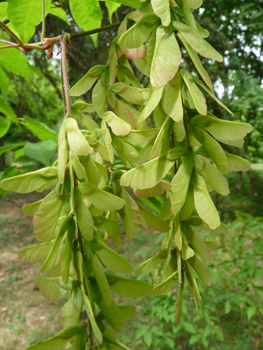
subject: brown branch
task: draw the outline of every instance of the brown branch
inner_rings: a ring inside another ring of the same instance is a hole
[[[61,38],[62,58],[62,63],[63,79],[64,91],[66,102],[67,111],[68,117],[71,117],[72,116],[70,100],[69,89],[69,84],[67,72],[67,65],[66,58],[67,48],[66,46],[68,42],[69,44],[70,35],[68,34],[64,34]]]
[[[0,22],[0,26],[6,30],[16,41],[19,44],[24,45],[23,41],[12,31],[6,26],[6,24],[1,21]]]

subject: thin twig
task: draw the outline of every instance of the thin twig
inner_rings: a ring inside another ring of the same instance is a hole
[[[45,0],[42,0],[42,30],[41,39],[44,43],[45,35]]]
[[[0,22],[1,27],[2,27],[15,39],[18,44],[24,45],[23,41],[12,31],[1,21]]]
[[[70,100],[69,89],[69,84],[67,72],[67,66],[66,57],[67,49],[66,44],[69,39],[70,39],[70,35],[68,34],[64,34],[61,39],[62,57],[62,67],[63,73],[64,91],[66,103],[67,111],[68,116],[70,117],[72,116]]]
[[[92,328],[90,320],[88,320],[89,335],[90,341],[90,349],[93,350],[93,339],[92,332]]]
[[[109,25],[94,29],[93,30],[85,31],[79,33],[71,34],[71,39],[74,39],[90,35],[98,33],[104,31],[116,28],[120,26],[121,22],[117,22]]]
[[[0,46],[0,49],[3,49],[16,48],[22,47],[21,44],[11,44],[13,45]]]
[[[62,95],[64,108],[64,112],[65,116],[67,114],[67,110],[65,96],[64,84],[63,75],[62,60],[61,61],[61,79]]]
[[[184,111],[184,116],[183,118],[185,131],[186,133],[186,137],[189,150],[191,148],[189,136],[187,125],[186,116]]]

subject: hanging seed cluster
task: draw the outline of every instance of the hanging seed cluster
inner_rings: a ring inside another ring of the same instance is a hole
[[[194,275],[194,270],[203,283],[209,286],[212,282],[210,273],[204,262],[210,262],[212,252],[217,248],[217,242],[204,240],[195,232],[196,227],[216,233],[227,233],[226,225],[220,223],[220,218],[209,193],[213,190],[225,197],[230,191],[225,176],[229,171],[247,171],[250,166],[249,161],[224,151],[221,144],[242,147],[245,135],[253,130],[249,124],[219,119],[207,110],[206,95],[213,99],[232,116],[231,111],[215,96],[209,76],[202,64],[199,55],[222,63],[222,57],[205,39],[210,34],[196,22],[191,9],[199,8],[203,1],[193,0],[170,1],[166,0],[143,1],[141,10],[129,14],[120,25],[118,35],[110,46],[108,64],[93,67],[70,91],[71,96],[80,96],[92,89],[92,103],[80,101],[72,105],[72,114],[65,117],[60,129],[58,159],[53,166],[1,181],[2,189],[24,193],[54,188],[44,199],[23,208],[24,214],[33,215],[34,232],[41,244],[21,249],[19,257],[31,263],[41,262],[41,271],[48,275],[38,277],[37,283],[44,297],[51,302],[66,295],[67,301],[61,312],[62,331],[47,341],[27,348],[33,350],[58,349],[68,346],[72,350],[84,350],[86,342],[90,340],[91,348],[110,349],[129,349],[116,339],[114,331],[121,331],[125,321],[133,315],[135,308],[131,305],[116,305],[112,298],[111,289],[124,297],[140,297],[152,292],[155,296],[167,294],[177,283],[176,320],[180,324],[184,284],[189,283],[198,312],[201,306],[201,298]],[[108,246],[108,236],[112,239],[116,246],[120,245],[121,222],[129,239],[135,237],[142,227],[165,234],[158,254],[141,264],[136,270],[137,275],[153,271],[161,263],[165,264],[161,282],[153,288],[149,283],[119,276],[133,272],[133,266]],[[160,196],[166,193],[166,200],[160,216],[154,214],[142,205],[140,199]],[[186,70],[181,52],[181,48],[189,55],[199,76]],[[133,69],[140,71],[149,83],[145,89],[137,79]],[[101,121],[97,124],[89,114],[95,112]],[[79,321],[83,310],[87,312],[85,320]],[[78,122],[86,128],[80,130]],[[153,115],[153,122],[146,119]]]

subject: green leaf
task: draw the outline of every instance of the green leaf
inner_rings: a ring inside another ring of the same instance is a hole
[[[77,334],[78,334],[84,330],[85,330],[85,325],[75,325],[64,329],[58,333],[54,336],[46,340],[41,343],[33,345],[27,348],[26,350],[49,350],[65,348],[65,347],[70,339]]]
[[[247,171],[250,169],[251,165],[249,161],[238,156],[225,152],[227,158],[228,166],[228,170],[231,171]]]
[[[47,277],[39,276],[37,279],[37,284],[42,294],[47,301],[52,302],[58,299],[63,297],[66,293],[66,289],[62,288],[60,285],[60,281],[61,280],[56,277],[49,278]]]
[[[173,233],[175,245],[177,246],[178,250],[181,250],[182,248],[182,239],[181,228],[179,214],[180,213],[176,214],[174,218],[173,229]]]
[[[8,120],[3,117],[0,116],[0,138],[4,136],[5,136],[9,129],[11,125],[11,121]]]
[[[84,202],[83,198],[79,190],[78,186],[77,186],[74,191],[74,196],[75,212],[77,220],[78,225],[81,233],[83,236],[85,240],[90,241],[93,239],[94,225],[92,217],[89,210],[87,206]]]
[[[186,0],[188,3],[191,9],[195,9],[193,10],[200,8],[202,6],[203,2],[203,0]]]
[[[164,262],[167,258],[168,250],[166,249],[162,250],[158,253],[158,254],[151,258],[146,261],[136,268],[135,273],[138,274],[145,274],[154,270],[160,263]]]
[[[53,8],[51,7],[48,12],[49,12],[49,14],[53,15],[59,18],[65,22],[69,25],[71,25],[70,21],[68,19],[65,11],[61,8],[57,7]]]
[[[113,240],[117,247],[120,243],[120,235],[121,231],[120,227],[118,223],[114,221],[99,215],[95,215],[97,216],[93,216],[94,224],[96,226],[101,229],[105,230],[108,234]]]
[[[83,295],[85,307],[86,307],[87,314],[91,323],[93,331],[94,331],[96,337],[101,344],[102,341],[102,335],[95,320],[95,317],[93,313],[92,307],[90,303],[90,301],[87,295],[84,293]]]
[[[122,176],[120,181],[121,186],[129,186],[133,188],[137,188],[142,189],[151,188],[158,184],[166,175],[176,160],[182,157],[186,149],[178,147],[170,150],[165,153],[159,157],[152,160],[138,167],[131,170]]]
[[[220,224],[220,220],[219,215],[209,194],[204,179],[199,175],[195,173],[193,177],[194,197],[195,206],[198,213],[202,220],[204,220],[208,225],[211,229],[216,229]]]
[[[96,236],[90,243],[90,245],[95,251],[98,255],[103,264],[113,271],[117,273],[129,273],[133,272],[133,266],[126,260],[121,256],[115,252],[104,243],[101,239]]]
[[[188,45],[183,36],[179,33],[178,32],[178,36],[181,41],[182,42],[197,70],[201,76],[204,81],[210,89],[212,92],[213,90],[213,86],[208,73],[203,66],[201,61],[199,58],[197,53]]]
[[[64,328],[68,327],[73,326],[79,323],[79,321],[80,315],[82,310],[83,300],[82,294],[80,288],[77,289],[78,297],[74,300],[79,299],[79,301],[78,305],[73,305],[72,297],[71,297],[61,310],[60,317],[61,323],[63,327]]]
[[[70,9],[73,17],[78,26],[82,28],[86,31],[88,31],[97,28],[101,26],[102,15],[101,10],[99,3],[99,1],[95,0],[70,0]]]
[[[173,78],[178,70],[182,58],[180,49],[174,34],[174,32],[162,26],[158,26],[156,33],[156,42],[155,46],[154,53],[151,65],[150,76],[151,84],[154,86],[162,86],[164,85]],[[158,0],[161,4],[165,2],[162,0]]]
[[[160,101],[161,100],[164,88],[163,86],[157,86],[153,91],[148,101],[144,107],[139,117],[137,122],[140,123],[142,123],[153,111],[156,108]]]
[[[126,278],[109,273],[106,273],[106,275],[110,288],[117,293],[123,296],[128,297],[133,297],[135,298],[144,296],[152,292],[152,286],[150,283],[142,281]]]
[[[178,122],[182,120],[183,116],[183,109],[181,93],[181,88],[182,80],[180,74],[176,74],[175,77],[166,84],[163,102],[163,106],[164,110],[168,115],[170,117],[175,121]]]
[[[4,153],[14,149],[16,148],[24,145],[24,143],[15,143],[17,144],[13,144],[2,146],[0,148],[0,155],[4,154]]]
[[[202,56],[211,59],[215,60],[219,62],[223,62],[223,59],[221,55],[206,41],[196,32],[193,29],[186,25],[181,22],[173,22],[173,24],[174,28],[180,32],[188,44],[198,53]]]
[[[64,202],[64,201],[57,196],[56,189],[53,189],[43,200],[38,210],[34,216],[33,224],[34,226],[34,232],[42,242],[48,242],[54,238],[56,228],[57,224]]]
[[[81,350],[85,349],[85,346],[88,340],[88,336],[87,331],[86,329],[82,329],[84,330],[78,334],[75,339],[72,345],[69,349],[70,350]]]
[[[182,254],[182,258],[183,260],[187,260],[192,257],[194,256],[194,252],[193,249],[191,249],[188,245],[188,243],[187,245],[183,236],[182,238],[182,248],[181,250]]]
[[[84,197],[88,199],[94,206],[100,210],[105,211],[112,211],[119,210],[125,205],[124,200],[114,195],[99,188],[91,183],[85,181],[85,182],[80,183],[77,187],[78,189]]]
[[[192,153],[190,150],[186,155],[182,162],[182,163],[178,171],[174,177],[171,183],[170,195],[171,205],[171,209],[174,214],[175,214],[180,211],[180,210],[185,202],[192,173],[194,164],[193,160]]]
[[[66,134],[66,130],[64,122],[63,122],[59,131],[58,140],[58,175],[60,183],[63,184],[65,179],[65,172],[67,164],[68,156],[68,148]]]
[[[23,42],[27,43],[33,35],[35,31],[35,27],[42,21],[42,7],[40,5],[38,0],[13,0],[8,2],[7,12],[8,18],[11,22],[15,29],[18,33]],[[45,0],[45,4],[46,14],[47,14],[51,4],[51,0]]]
[[[160,129],[154,128],[150,128],[152,129],[138,130],[131,130],[129,134],[125,136],[124,135],[121,139],[129,143],[134,146],[140,146],[145,144],[156,136],[159,130]]]
[[[160,196],[167,190],[171,188],[171,184],[165,181],[162,181],[155,186],[149,189],[143,189],[145,190],[138,189],[134,189],[134,193],[137,197],[144,198]]]
[[[145,14],[137,23],[130,28],[123,34],[121,36],[119,39],[118,43],[121,49],[125,51],[126,48],[130,49],[134,48],[138,48],[141,47],[148,38],[150,35],[152,31],[154,26],[158,19],[158,17],[154,14],[148,13],[150,14]]]
[[[170,8],[170,4],[169,0],[152,0],[151,4],[156,15],[161,18],[162,25],[167,27],[170,24],[171,20]]]
[[[206,87],[198,78],[194,77],[193,76],[194,81],[208,93],[216,102],[230,114],[233,115],[233,114],[219,99],[213,94],[211,90]]]
[[[124,136],[128,134],[131,130],[131,125],[126,122],[110,111],[109,111],[105,113],[102,118],[110,127],[115,135]]]
[[[112,16],[115,11],[122,5],[115,2],[116,1],[111,1],[107,0],[106,2],[106,6],[108,10],[110,23],[112,23]]]
[[[191,128],[195,137],[202,145],[209,156],[215,164],[219,170],[226,174],[228,171],[228,164],[226,156],[220,144],[212,137],[206,132],[200,129],[201,128],[194,127],[192,126]]]
[[[5,103],[7,102],[0,96],[0,112],[4,114],[6,116],[8,120],[6,120],[4,118],[1,117],[0,130],[0,134],[1,136],[3,132],[1,129],[4,127],[5,123],[9,123],[5,125],[10,125],[10,121],[16,123],[18,123],[17,117],[12,107]]]
[[[167,279],[162,282],[153,289],[152,294],[155,296],[166,295],[171,289],[175,281],[178,277],[178,273],[176,270],[174,273],[170,275]]]
[[[107,90],[108,76],[108,71],[105,71],[102,75],[102,76],[98,81],[95,86],[92,92],[92,102],[94,109],[97,113],[101,119],[103,115],[106,111]]]
[[[193,256],[193,257],[189,259],[189,262],[197,274],[205,285],[210,286],[212,283],[212,278],[209,269],[195,256]]]
[[[39,207],[42,202],[42,200],[39,200],[39,201],[32,203],[28,205],[22,207],[22,210],[25,215],[29,215],[32,216],[38,211]]]
[[[100,290],[101,295],[104,300],[106,304],[110,305],[111,303],[111,296],[110,287],[108,281],[102,268],[99,264],[95,256],[92,256],[92,270],[97,283]]]
[[[158,231],[161,232],[165,232],[169,231],[170,227],[166,222],[145,208],[137,202],[138,207],[139,206],[141,218],[141,222],[142,226],[150,230]]]
[[[123,209],[119,211],[125,230],[125,232],[128,238],[134,238],[140,231],[140,227],[141,219],[139,207],[135,201],[124,188],[122,188],[120,193],[120,197],[124,200],[124,205]]]
[[[175,307],[176,319],[177,324],[179,325],[180,323],[182,311],[183,293],[184,284],[180,284],[178,289],[176,301]]]
[[[247,312],[248,320],[249,320],[256,314],[257,310],[256,306],[251,306],[253,307],[249,307],[247,310]]]
[[[61,262],[61,271],[62,281],[66,284],[68,283],[70,266],[71,260],[71,253],[72,249],[73,239],[75,235],[76,225],[75,227],[75,222],[72,220],[69,227],[64,240],[64,245],[62,254],[63,258]]]
[[[222,138],[226,141],[238,140],[244,137],[249,133],[253,131],[253,127],[249,124],[240,122],[235,122],[223,120],[210,115],[202,116],[204,115],[198,115],[191,120],[192,123],[197,125],[207,130],[216,138]]]
[[[26,79],[24,80],[30,81],[29,74],[29,66],[28,61],[26,56],[21,53],[17,50],[13,49],[14,50],[6,49],[5,50],[1,50],[0,61],[0,67],[4,68],[7,72],[12,72]],[[2,44],[1,42],[0,45]]]
[[[79,128],[76,120],[72,118],[65,118],[64,121],[67,133],[68,141],[70,148],[78,155],[88,155],[90,152],[90,148],[89,144],[81,132]]]
[[[127,85],[123,83],[119,82],[120,83],[116,83],[111,86],[111,91],[114,93],[119,95],[129,102],[131,102],[135,104],[143,105],[148,102],[152,93],[152,90],[148,88],[138,88]]]
[[[32,159],[36,160],[47,166],[51,165],[51,163],[50,159],[54,156],[57,149],[57,144],[52,141],[43,141],[36,143],[32,143],[28,142],[25,146],[24,149],[25,155]]]
[[[205,161],[203,161],[203,166],[201,170],[197,170],[197,172],[203,176],[213,188],[214,190],[220,194],[225,196],[229,194],[230,193],[229,189],[228,182],[221,172],[216,167]]]
[[[57,181],[57,167],[47,167],[49,168],[44,168],[33,172],[13,177],[7,178],[1,182],[1,187],[6,190],[21,193],[27,193],[32,192],[45,185],[50,183],[50,185],[56,181]]]
[[[104,120],[102,120],[101,125],[101,130],[103,139],[106,149],[107,153],[107,157],[112,164],[114,161],[114,151],[112,145],[112,138],[108,128]]]
[[[190,333],[195,334],[196,332],[196,330],[192,324],[188,322],[184,322],[183,325],[183,326],[188,333]]]
[[[113,0],[109,1],[112,2],[126,5],[132,7],[136,7],[134,8],[140,9],[141,5],[141,4],[140,0]],[[107,2],[108,2],[108,0],[104,0]]]
[[[18,255],[19,258],[31,263],[43,262],[47,257],[53,244],[53,242],[46,242],[48,243],[43,243],[41,244],[28,247],[19,250]]]
[[[6,13],[8,3],[7,2],[4,2],[0,3],[0,21],[1,21],[5,18],[7,17],[7,11]]]
[[[200,114],[205,115],[207,114],[207,109],[206,100],[204,96],[200,90],[196,85],[192,76],[187,70],[181,68],[180,72],[183,79],[186,85],[192,99],[194,103],[195,107]]]
[[[90,90],[100,75],[104,72],[106,66],[102,65],[98,65],[91,68],[70,90],[70,95],[73,96],[80,96]]]
[[[2,94],[5,99],[8,91],[9,85],[9,80],[6,74],[3,70],[4,69],[0,69],[0,79],[1,83],[0,88]],[[1,7],[0,10],[1,12]],[[1,2],[0,4],[1,6]]]
[[[33,119],[29,117],[24,115],[22,124],[30,130],[36,137],[42,141],[50,140],[54,142],[57,142],[57,133],[48,127],[44,124]]]
[[[121,309],[122,314],[122,318],[124,321],[124,322],[131,318],[135,312],[135,306],[133,305],[121,305],[123,306],[119,306],[120,311]]]

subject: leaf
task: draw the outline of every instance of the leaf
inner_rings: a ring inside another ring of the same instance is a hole
[[[196,332],[196,330],[192,324],[188,322],[184,322],[183,325],[183,326],[188,333],[190,333],[195,334]]]
[[[136,268],[135,273],[138,274],[145,274],[154,270],[160,263],[164,262],[167,258],[168,250],[166,249],[162,250],[158,253],[158,254],[151,258],[146,261]]]
[[[78,225],[81,233],[83,236],[85,240],[90,241],[93,239],[94,225],[92,217],[89,210],[87,206],[84,202],[82,195],[80,194],[78,186],[77,186],[74,191],[74,196],[75,212],[77,220]]]
[[[81,350],[85,349],[85,344],[86,344],[88,340],[88,336],[87,331],[86,329],[82,329],[84,330],[78,334],[75,339],[72,345],[69,349],[72,350]]]
[[[6,74],[3,70],[4,69],[0,69],[0,78],[1,84],[0,89],[2,94],[5,99],[6,97],[8,91],[9,85],[9,80]],[[0,19],[1,17],[1,7],[0,9]],[[4,3],[0,3],[0,5],[2,4]]]
[[[92,307],[90,303],[90,301],[87,295],[84,293],[83,295],[85,307],[86,307],[87,314],[91,323],[93,331],[94,331],[96,337],[101,344],[102,341],[102,335],[95,320],[95,317],[93,313]]]
[[[157,21],[159,19],[158,18],[155,14],[147,13],[134,25],[122,34],[118,41],[118,43],[121,49],[125,52],[125,49],[128,48],[128,49],[137,48],[141,47],[148,38],[153,29],[153,27]]]
[[[205,116],[207,113],[207,107],[205,98],[200,90],[196,85],[192,76],[187,70],[181,68],[180,73],[186,85],[192,99],[196,108],[199,113]]]
[[[26,350],[49,350],[65,348],[65,347],[70,339],[77,334],[78,334],[84,330],[85,330],[85,325],[75,325],[64,329],[58,333],[54,336],[38,344],[33,345],[27,348]]]
[[[213,86],[208,73],[203,66],[201,61],[199,58],[197,53],[188,45],[183,36],[179,33],[178,32],[178,36],[188,53],[197,70],[206,84],[210,89],[212,92],[213,90]]]
[[[100,78],[93,89],[92,94],[92,102],[94,109],[97,113],[101,119],[103,115],[106,111],[107,90],[108,76],[108,71],[105,71]]]
[[[200,8],[202,6],[203,2],[203,0],[186,0],[188,3],[191,9],[195,9],[193,10]]]
[[[15,29],[18,33],[23,42],[27,43],[33,35],[35,31],[35,27],[42,21],[42,6],[39,6],[39,0],[13,0],[8,2],[7,12],[8,18],[11,22]],[[51,4],[51,0],[45,0],[45,3],[46,15]]]
[[[57,196],[56,189],[53,189],[43,200],[38,210],[34,216],[33,222],[34,228],[34,232],[42,242],[47,242],[54,238],[56,226],[64,203],[64,201]]]
[[[122,314],[122,318],[124,321],[124,322],[131,318],[135,312],[135,306],[133,305],[121,305],[123,306],[119,306],[120,311],[121,309]]]
[[[105,66],[103,65],[98,65],[91,68],[70,90],[70,95],[73,96],[80,96],[84,94],[90,90],[98,78],[105,70]]]
[[[178,289],[176,301],[175,307],[176,319],[177,324],[179,325],[180,323],[182,311],[183,294],[183,290],[184,286],[185,285],[181,284]]]
[[[6,12],[8,3],[7,2],[4,2],[0,3],[0,21],[1,21],[5,18],[7,17],[7,13]]]
[[[108,10],[110,23],[112,23],[112,16],[115,11],[122,5],[115,2],[107,0],[106,2],[106,6]]]
[[[57,167],[48,167],[33,172],[24,174],[17,176],[11,177],[6,179],[1,182],[1,187],[6,190],[21,193],[27,193],[32,192],[45,185],[50,183],[50,185],[56,181],[57,181]]]
[[[144,296],[152,292],[152,287],[150,283],[142,281],[126,278],[109,273],[106,273],[106,275],[110,288],[117,293],[123,296],[128,297],[132,297],[136,298]]]
[[[91,202],[94,206],[100,210],[105,211],[112,211],[119,210],[125,205],[124,200],[114,195],[99,188],[91,183],[85,181],[85,182],[80,183],[77,187],[81,194]]]
[[[162,25],[167,27],[170,24],[171,20],[170,8],[170,4],[169,0],[152,0],[152,6],[154,11],[157,16],[161,18]]]
[[[124,200],[124,205],[123,209],[119,211],[125,230],[125,232],[128,238],[134,238],[140,231],[140,227],[141,219],[139,207],[135,201],[124,188],[122,188],[120,193],[120,197]]]
[[[145,208],[137,202],[138,207],[139,206],[141,218],[141,225],[146,228],[150,230],[152,230],[160,232],[165,232],[169,231],[170,227],[166,222]]]
[[[213,188],[215,191],[222,195],[226,196],[230,193],[228,183],[226,179],[220,171],[216,167],[205,161],[203,161],[203,165],[202,169],[198,171],[208,182]]]
[[[102,120],[101,125],[101,130],[103,139],[107,153],[107,157],[112,164],[114,161],[114,151],[112,145],[112,138],[108,128],[104,120]]]
[[[62,280],[66,285],[68,282],[70,269],[71,257],[72,246],[73,242],[73,237],[74,239],[76,229],[75,222],[72,220],[65,236],[63,250],[62,254],[63,258],[61,262],[61,274]]]
[[[209,286],[212,285],[212,278],[209,269],[195,256],[193,256],[193,257],[189,259],[189,262],[202,281],[205,285]]]
[[[192,153],[193,152],[189,151],[188,152],[183,160],[181,165],[178,171],[174,177],[171,183],[170,195],[171,207],[172,212],[175,214],[180,211],[180,210],[185,202],[192,173],[194,164],[193,160]]]
[[[121,160],[124,165],[126,165],[128,161],[132,166],[137,166],[137,162],[140,156],[136,149],[131,145],[130,144],[123,141],[122,140],[121,138],[117,137],[114,135],[112,135],[113,145]]]
[[[150,76],[150,81],[153,86],[162,86],[172,79],[173,79],[178,69],[182,59],[181,52],[173,31],[172,32],[168,29],[162,26],[158,26],[156,33],[156,41],[153,58],[151,63]],[[163,3],[165,1],[157,0]]]
[[[127,85],[123,83],[119,82],[120,83],[116,83],[111,86],[111,91],[120,96],[129,102],[131,102],[135,104],[143,105],[149,100],[152,93],[152,90],[148,88],[138,88]]]
[[[92,270],[100,291],[102,297],[107,305],[110,305],[111,303],[111,296],[110,287],[107,279],[103,270],[99,264],[95,256],[92,256],[92,263],[91,261],[92,266]]]
[[[4,136],[5,136],[9,129],[11,125],[11,121],[8,120],[3,117],[0,116],[0,138]]]
[[[61,8],[57,7],[53,8],[51,7],[49,10],[49,14],[53,15],[59,18],[65,22],[69,25],[71,25],[70,21],[68,19],[65,11]]]
[[[115,135],[123,136],[128,135],[131,129],[131,125],[126,122],[110,111],[108,111],[102,117],[105,122],[111,127],[112,131]]]
[[[178,277],[178,273],[176,270],[174,273],[170,275],[167,279],[162,282],[153,289],[152,294],[155,296],[166,295],[171,289],[175,281]]]
[[[11,145],[7,145],[3,146],[0,147],[0,156],[6,152],[8,152],[15,148],[25,145],[23,144],[25,143],[21,142],[19,143],[15,143]]]
[[[75,119],[71,118],[65,118],[64,121],[67,133],[68,141],[70,148],[78,155],[88,155],[90,152],[90,148],[89,144],[79,129],[79,128]]]
[[[66,293],[66,289],[62,288],[59,283],[59,279],[57,277],[47,278],[49,277],[38,276],[37,280],[37,284],[42,294],[47,301],[52,302],[58,299],[63,297]]]
[[[25,215],[29,215],[32,216],[38,211],[39,207],[42,202],[42,200],[39,200],[39,201],[32,203],[28,205],[22,207],[22,210]]]
[[[229,114],[234,115],[218,98],[213,94],[211,90],[206,87],[198,78],[194,77],[193,76],[194,81],[208,93],[220,106],[226,110]]]
[[[63,184],[65,179],[65,172],[67,164],[68,156],[68,148],[67,144],[66,131],[65,125],[63,122],[59,131],[58,140],[58,175],[60,183]]]
[[[28,62],[27,57],[20,52],[20,51],[16,50],[4,49],[6,50],[1,50],[0,61],[0,67],[4,68],[7,72],[12,72],[26,79],[24,80],[30,81],[29,74],[29,66]]]
[[[31,131],[36,137],[42,141],[51,140],[49,141],[57,142],[57,133],[48,127],[44,124],[27,116],[24,115],[23,117],[23,121],[21,124],[23,125]]]
[[[43,262],[47,257],[53,244],[53,242],[46,242],[48,243],[43,243],[41,244],[28,247],[19,250],[18,255],[19,258],[31,263]]]
[[[198,53],[202,56],[211,59],[215,60],[219,62],[223,62],[223,59],[221,55],[206,41],[196,32],[193,29],[186,25],[181,22],[173,22],[174,29],[179,31],[182,35],[188,44]]]
[[[134,193],[137,197],[144,198],[160,196],[167,190],[171,188],[171,184],[165,181],[162,181],[155,186],[149,189],[145,189],[143,190],[134,188]]]
[[[219,215],[209,194],[204,180],[201,176],[195,173],[193,178],[194,198],[195,206],[198,213],[202,220],[204,220],[208,225],[211,229],[216,229],[220,224],[220,220]]]
[[[118,246],[120,245],[120,235],[121,231],[120,227],[118,223],[114,221],[99,215],[95,215],[97,216],[93,216],[94,224],[96,226],[101,229],[105,230],[110,237],[112,237],[113,240],[117,247]]]
[[[32,159],[36,160],[47,166],[51,165],[51,163],[50,159],[54,156],[57,149],[57,144],[52,141],[42,141],[37,143],[33,143],[27,142],[27,143],[24,148],[25,155]]]
[[[124,4],[131,7],[136,7],[134,8],[140,9],[141,5],[141,4],[140,0],[111,0],[111,2],[122,4]],[[108,0],[104,0],[107,1],[108,3]]]
[[[163,106],[164,110],[168,115],[172,119],[177,122],[181,121],[183,117],[183,109],[181,93],[181,88],[182,80],[180,74],[176,74],[175,77],[166,84],[163,102]]]
[[[220,144],[212,137],[206,132],[200,129],[200,128],[195,127],[191,127],[193,134],[196,138],[202,145],[209,156],[215,164],[219,170],[226,174],[228,171],[228,164],[226,156]]]
[[[158,184],[166,175],[176,160],[182,157],[186,149],[178,147],[170,150],[165,153],[159,157],[152,160],[131,170],[122,176],[120,182],[121,186],[129,186],[133,188],[137,188],[142,189],[151,188]]]
[[[0,128],[0,137],[4,136],[3,133],[2,128],[4,128],[6,124],[7,126],[11,124],[10,121],[16,123],[18,123],[17,117],[12,107],[7,104],[5,100],[0,97],[0,112],[4,114],[7,118],[7,120],[1,117]],[[8,127],[7,132],[9,128],[10,127]]]
[[[129,273],[133,272],[133,266],[126,260],[121,256],[108,247],[103,241],[96,236],[90,243],[90,245],[98,255],[103,264],[113,271],[117,273]]]
[[[238,156],[225,152],[227,158],[228,166],[228,170],[231,171],[247,171],[250,169],[251,165],[249,161]]]
[[[173,228],[173,232],[174,240],[175,244],[179,251],[182,249],[182,242],[181,227],[180,222],[179,213],[175,215],[174,219]],[[180,278],[181,278],[180,276],[179,280],[180,282]]]
[[[140,123],[142,123],[153,111],[156,108],[160,101],[161,100],[164,88],[163,86],[157,86],[153,91],[148,101],[144,107],[139,117],[137,122]]]
[[[71,0],[70,3],[70,9],[73,17],[75,21],[78,25],[80,27],[87,31],[97,28],[101,26],[102,15],[101,10],[99,3],[99,1],[95,0]]]
[[[183,260],[187,260],[192,257],[194,256],[194,252],[193,249],[191,249],[188,245],[188,243],[187,245],[183,236],[182,239],[182,250],[181,248],[182,258]]]
[[[145,144],[149,141],[155,137],[159,130],[160,129],[154,128],[150,128],[152,129],[138,130],[131,130],[129,134],[125,136],[124,135],[121,139],[129,143],[134,146],[140,146]]]

